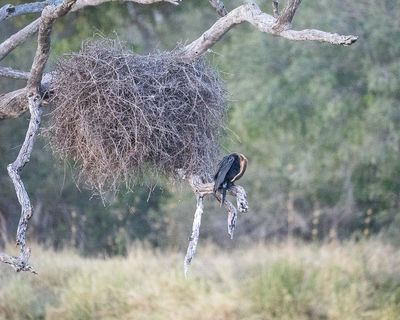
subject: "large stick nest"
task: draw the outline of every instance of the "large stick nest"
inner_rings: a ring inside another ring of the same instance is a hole
[[[51,89],[53,93],[52,104],[56,107],[50,115],[49,125],[45,132],[53,151],[65,160],[72,160],[77,167],[78,178],[102,194],[107,191],[116,191],[122,183],[130,186],[145,174],[175,177],[179,168],[187,174],[209,175],[218,157],[218,137],[223,125],[226,108],[225,92],[217,73],[202,59],[192,62],[184,62],[179,55],[179,50],[142,56],[132,53],[115,40],[102,40],[83,44],[81,51],[67,55],[58,61]]]

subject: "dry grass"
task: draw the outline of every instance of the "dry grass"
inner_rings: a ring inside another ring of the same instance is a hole
[[[224,121],[226,111],[225,90],[215,70],[208,65],[204,59],[191,62],[182,62],[178,51],[154,53],[144,56],[137,55],[122,46],[118,41],[108,39],[84,43],[80,52],[67,55],[58,62],[51,88],[53,94],[51,102],[56,107],[50,115],[49,125],[45,132],[53,151],[63,159],[72,160],[78,168],[78,178],[101,194],[110,191],[116,191],[121,184],[130,186],[144,175],[164,175],[175,177],[178,169],[208,177],[219,155],[218,140]]]
[[[177,319],[230,319],[247,319],[251,320],[268,319],[365,319],[394,320],[400,318],[400,254],[395,248],[373,241],[358,244],[350,243],[339,246],[314,246],[287,244],[255,247],[247,250],[243,249],[227,252],[208,246],[200,251],[190,271],[188,280],[184,280],[182,269],[182,255],[171,252],[157,252],[141,247],[133,248],[127,259],[84,259],[70,252],[56,254],[36,248],[34,253],[40,273],[37,277],[27,274],[14,274],[1,265],[0,280],[0,319]]]

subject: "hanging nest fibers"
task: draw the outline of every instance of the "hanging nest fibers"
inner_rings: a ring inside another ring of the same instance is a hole
[[[144,56],[138,55],[125,48],[117,41],[109,39],[84,43],[80,52],[67,55],[58,61],[51,86],[52,95],[51,102],[55,110],[50,113],[48,125],[44,132],[53,151],[63,160],[72,160],[77,168],[78,181],[84,181],[87,185],[101,194],[111,191],[116,192],[121,184],[131,186],[143,175],[164,175],[176,178],[177,170],[181,169],[188,174],[198,174],[202,176],[209,176],[219,154],[218,139],[222,129],[226,110],[225,90],[216,72],[202,59],[191,62],[183,62],[178,51],[155,53]]]

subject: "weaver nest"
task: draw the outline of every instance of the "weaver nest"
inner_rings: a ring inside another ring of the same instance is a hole
[[[209,177],[219,155],[218,140],[222,130],[227,107],[225,91],[217,73],[203,58],[191,62],[183,61],[179,53],[179,48],[170,52],[159,52],[146,55],[137,55],[116,41],[107,39],[97,41],[85,42],[79,52],[66,55],[58,61],[51,86],[53,111],[49,115],[48,125],[44,132],[52,149],[61,159],[71,161],[76,165],[78,182],[84,181],[86,185],[102,194],[110,191],[115,192],[123,184],[131,186],[145,175],[157,176],[161,175],[176,178],[178,169],[186,173]]]

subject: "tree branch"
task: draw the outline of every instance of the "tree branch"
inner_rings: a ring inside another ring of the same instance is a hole
[[[189,243],[186,255],[184,261],[184,272],[186,277],[191,262],[196,252],[196,250],[200,232],[201,219],[203,211],[203,198],[207,195],[214,195],[219,204],[221,201],[221,193],[214,194],[213,188],[215,183],[204,183],[199,176],[190,176],[189,182],[196,196],[197,202],[194,218],[191,236],[189,239]],[[247,212],[248,208],[247,196],[245,190],[240,186],[234,185],[227,191],[237,198],[237,207],[240,212]],[[233,234],[236,226],[237,218],[237,211],[231,202],[225,199],[224,206],[228,213],[227,217],[228,233],[233,240]]]
[[[20,116],[28,110],[28,105],[27,92],[26,88],[22,88],[2,95],[0,95],[0,120],[11,118],[16,118]],[[52,77],[52,73],[48,73],[43,76],[43,79],[41,83],[40,92],[44,93],[48,91],[49,89]],[[43,100],[41,105],[47,101]],[[42,95],[42,100],[43,98],[43,93]]]
[[[16,118],[23,114],[23,113],[27,111],[28,107],[28,103],[26,95],[26,89],[22,88],[2,95],[0,95],[0,120],[11,118]]]
[[[55,1],[44,1],[42,2],[37,2],[21,4],[16,6],[10,5],[12,4],[7,4],[0,8],[0,22],[8,18],[27,14],[32,13],[38,13],[42,12],[43,9],[52,2],[53,5]],[[62,1],[58,0],[57,2],[61,2]]]
[[[276,18],[278,18],[279,14],[279,1],[277,0],[273,0],[272,2],[273,12],[273,16]]]
[[[259,31],[292,40],[302,41],[306,40],[324,42],[341,45],[350,45],[356,41],[358,37],[351,35],[345,36],[317,30],[309,29],[300,31],[290,30],[279,30],[275,29],[277,23],[277,19],[261,11],[255,3],[251,3],[240,6],[231,11],[225,16],[220,19],[197,39],[183,48],[182,53],[183,58],[189,60],[194,60],[203,54],[222,38],[223,35],[236,25],[240,24],[246,21],[256,27]],[[290,13],[285,14],[288,18],[293,18],[291,14],[294,14],[295,8],[290,6]],[[295,0],[293,4],[298,6],[301,1]]]
[[[7,67],[0,67],[0,77],[12,78],[17,79],[22,79],[27,80],[30,74],[29,72],[21,71],[22,70],[17,70]]]
[[[76,0],[66,0],[59,7],[49,6],[44,9],[41,15],[38,39],[38,46],[31,69],[30,75],[25,91],[27,95],[29,108],[31,114],[31,118],[24,142],[15,161],[7,167],[9,175],[14,185],[18,200],[21,206],[21,217],[18,226],[16,240],[17,245],[20,247],[20,253],[18,258],[1,255],[2,261],[12,265],[16,271],[34,271],[28,263],[31,251],[26,245],[26,234],[29,220],[33,213],[33,209],[31,205],[29,197],[19,173],[21,170],[30,159],[31,154],[36,135],[40,125],[42,110],[41,106],[42,100],[40,89],[40,84],[42,79],[43,71],[49,55],[50,49],[50,37],[53,23],[58,18],[64,15],[69,11]]]
[[[28,226],[28,222],[32,215],[33,211],[30,200],[20,176],[19,173],[25,165],[29,161],[36,135],[40,124],[42,111],[41,106],[41,97],[37,94],[33,94],[28,96],[29,107],[31,118],[24,142],[15,161],[7,166],[8,173],[14,185],[18,200],[21,206],[21,217],[18,226],[16,240],[17,245],[20,247],[20,253],[18,257],[8,256],[4,254],[0,254],[0,261],[10,264],[17,272],[22,271],[30,271],[35,273],[34,268],[28,264],[28,261],[32,250],[26,246],[26,233]]]
[[[0,8],[0,22],[8,18],[28,14],[35,13],[39,13],[43,11],[45,7],[50,5],[57,6],[61,4],[63,0],[45,0],[47,1],[27,3],[14,6],[15,5],[7,4]],[[105,2],[118,1],[116,0],[77,0],[72,10],[72,11],[76,11],[84,7],[89,6],[96,6]],[[141,4],[151,4],[159,2],[167,2],[172,4],[177,5],[184,0],[121,0],[124,2],[133,2]]]
[[[192,229],[192,231],[186,255],[184,261],[184,272],[186,278],[187,274],[191,262],[196,252],[197,245],[199,237],[199,231],[201,223],[201,219],[203,212],[203,196],[202,196],[198,194],[196,196],[197,201],[193,224]]]
[[[292,28],[291,27],[291,23],[296,12],[301,3],[301,0],[290,0],[287,6],[279,16],[273,28],[278,32]]]
[[[0,45],[0,61],[5,58],[8,54],[18,46],[26,41],[29,37],[33,35],[38,31],[40,23],[40,19],[37,19],[16,33],[11,36],[2,43]]]
[[[228,12],[225,8],[224,4],[222,0],[209,0],[210,5],[215,9],[219,16],[224,17]]]
[[[57,7],[51,6],[47,6],[43,11],[41,17],[41,21],[39,29],[38,41],[38,45],[34,60],[31,67],[30,76],[28,80],[27,87],[28,90],[34,90],[39,91],[39,87],[41,82],[42,77],[44,68],[49,56],[50,48],[50,42],[51,36],[52,26],[55,20],[63,16],[69,12],[77,0],[65,0],[62,5]]]
[[[72,11],[76,11],[84,7],[89,6],[96,6],[103,3],[114,1],[117,1],[115,0],[78,0],[74,7],[73,7]],[[179,3],[184,0],[120,0],[123,2],[132,2],[140,4],[152,4],[161,2],[165,2],[170,3],[174,5],[179,5]]]

